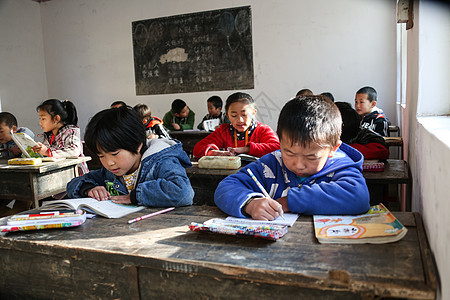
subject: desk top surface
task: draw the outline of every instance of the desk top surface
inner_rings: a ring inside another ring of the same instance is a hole
[[[202,274],[219,277],[233,277],[264,282],[280,283],[297,286],[308,286],[319,289],[328,288],[333,284],[342,289],[372,293],[376,290],[378,294],[397,297],[428,298],[435,298],[436,286],[436,273],[420,216],[415,213],[394,213],[408,229],[407,235],[397,243],[373,245],[365,244],[355,245],[319,244],[314,235],[313,225],[311,216],[301,216],[285,236],[276,242],[248,237],[229,236],[204,232],[191,232],[187,226],[192,222],[203,222],[214,217],[227,217],[216,207],[206,206],[179,207],[173,211],[128,225],[128,220],[156,210],[150,209],[119,219],[94,218],[79,227],[70,229],[33,231],[7,234],[0,237],[0,249],[13,249],[17,251],[33,252],[66,257],[70,256],[89,257],[108,262],[136,265],[168,271]]]
[[[91,160],[91,157],[87,156],[88,157],[69,158],[62,160],[54,162],[44,162],[38,165],[8,165],[7,160],[3,159],[0,160],[0,173],[5,171],[10,172],[23,172],[42,173],[46,172],[51,171],[65,167],[76,165],[80,163],[85,162]]]

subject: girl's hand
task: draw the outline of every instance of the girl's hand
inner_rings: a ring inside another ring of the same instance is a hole
[[[111,198],[110,194],[106,189],[104,186],[96,186],[88,191],[87,196],[91,198],[93,198],[99,201],[109,200]]]
[[[276,201],[270,198],[254,198],[248,203],[245,208],[245,212],[250,215],[253,219],[260,220],[264,220],[271,221],[280,216],[282,209],[282,205]]]
[[[214,150],[209,150],[207,154],[209,156],[233,156],[235,155],[228,151]]]
[[[246,154],[249,153],[250,147],[248,146],[244,147],[238,147],[236,148],[228,147],[228,151],[234,155],[242,154]]]
[[[128,194],[129,195],[112,196],[111,195],[112,202],[119,204],[131,204],[130,195]]]
[[[41,142],[37,142],[37,146],[33,147],[33,149],[35,152],[40,154],[44,156],[48,156],[48,150],[47,146],[43,145]]]
[[[176,130],[180,130],[181,129],[180,125],[176,123],[172,123],[173,128]]]

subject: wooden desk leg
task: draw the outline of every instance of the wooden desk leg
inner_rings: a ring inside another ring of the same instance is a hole
[[[36,188],[37,184],[37,180],[36,175],[35,173],[30,173],[29,175],[29,179],[32,195],[32,201],[35,209],[39,207],[39,201]]]

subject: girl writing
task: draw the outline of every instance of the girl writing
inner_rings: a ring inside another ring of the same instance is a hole
[[[193,152],[195,157],[199,158],[206,155],[211,156],[231,156],[239,154],[247,154],[259,157],[279,149],[280,145],[279,140],[274,131],[267,125],[261,123],[256,120],[256,109],[254,101],[252,97],[245,93],[238,92],[230,95],[226,101],[225,110],[230,123],[224,123],[212,133],[195,145]]]
[[[184,167],[192,166],[180,143],[174,140],[162,138],[156,139],[147,139],[144,126],[134,110],[126,108],[116,108],[101,111],[92,118],[87,126],[85,134],[85,142],[89,149],[98,155],[103,168],[89,172],[83,176],[75,178],[67,184],[67,193],[70,198],[90,197],[101,201],[111,199],[116,203],[166,207],[188,205],[192,204],[194,193]]]
[[[59,158],[66,157],[83,157],[83,149],[81,139],[80,130],[77,126],[78,118],[75,106],[72,102],[67,100],[61,101],[57,99],[48,99],[36,108],[39,115],[40,125],[44,133],[43,143],[37,142],[38,146],[34,146],[34,151],[44,156]],[[89,172],[86,163],[84,162],[78,166],[80,176],[88,172]]]

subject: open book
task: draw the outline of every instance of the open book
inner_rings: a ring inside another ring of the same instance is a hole
[[[42,210],[54,210],[66,208],[75,210],[82,209],[96,213],[104,217],[109,218],[120,218],[129,214],[145,209],[145,206],[141,206],[118,204],[115,203],[111,200],[101,201],[91,198],[78,198],[76,199],[69,199],[59,200],[45,201],[41,207]]]
[[[403,238],[406,234],[407,230],[383,204],[379,204],[371,207],[369,211],[365,214],[359,215],[335,215],[331,216],[325,215],[316,215],[313,217],[316,237],[320,243],[346,243],[350,244],[363,243],[371,243],[375,244],[395,242]]]
[[[204,130],[209,131],[215,131],[216,127],[220,125],[220,119],[218,118],[214,119],[212,119],[203,121],[203,124]]]
[[[37,144],[28,134],[22,132],[20,133],[15,133],[11,130],[10,134],[13,140],[22,152],[25,157],[28,158],[41,158],[43,162],[44,161],[57,161],[65,159],[65,158],[44,157],[40,154],[35,152],[32,148],[38,145]],[[15,164],[21,164],[18,159]],[[22,164],[28,164],[26,162]]]

